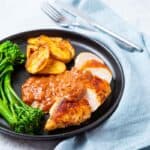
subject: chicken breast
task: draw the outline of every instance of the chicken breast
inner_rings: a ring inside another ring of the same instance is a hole
[[[105,65],[103,61],[93,54],[89,53],[80,53],[75,62],[75,67],[72,67],[72,69],[64,72],[64,73],[54,76],[55,75],[48,76],[38,77],[40,76],[35,77],[31,77],[26,81],[22,87],[22,98],[26,103],[42,110],[46,113],[49,112],[50,115],[45,125],[44,129],[47,131],[51,131],[58,128],[64,128],[70,126],[75,126],[80,124],[85,121],[91,117],[92,112],[96,111],[104,102],[107,98],[111,92],[110,82],[112,78],[112,74],[109,68]]]
[[[92,75],[87,72],[82,74],[79,70],[79,72],[75,72],[79,74],[78,75],[79,79],[76,79],[76,85],[79,81],[81,85],[82,83],[82,87],[84,87],[86,91],[81,95],[80,93],[80,97],[76,98],[76,95],[74,98],[68,97],[65,96],[64,98],[60,97],[61,98],[57,97],[57,99],[53,106],[51,107],[49,112],[50,116],[45,126],[45,130],[51,131],[57,128],[64,128],[68,126],[73,126],[81,124],[83,122],[89,118],[90,118],[92,112],[94,112],[106,99],[110,93],[111,91],[110,85],[104,80],[100,79],[96,77],[90,76]]]

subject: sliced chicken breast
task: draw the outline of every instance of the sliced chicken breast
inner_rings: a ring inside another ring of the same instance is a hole
[[[93,75],[97,77],[107,81],[109,83],[110,83],[112,79],[112,75],[110,71],[106,68],[86,68],[85,71],[90,71],[92,74]]]
[[[83,66],[83,64],[84,64],[89,60],[95,60],[103,64],[104,64],[103,60],[100,59],[100,58],[93,54],[89,52],[83,52],[81,53],[76,57],[75,62],[75,67],[79,68]]]
[[[92,75],[97,76],[97,77],[107,81],[109,83],[111,82],[112,78],[112,74],[110,70],[104,63],[100,58],[91,53],[85,52],[81,53],[77,56],[77,57],[75,61],[75,67],[84,71],[90,71]]]
[[[85,98],[88,102],[91,108],[92,112],[93,112],[101,105],[101,101],[94,89],[88,88],[87,88],[85,96]]]

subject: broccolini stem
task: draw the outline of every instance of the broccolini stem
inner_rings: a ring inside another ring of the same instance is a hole
[[[12,97],[15,98],[13,99],[15,104],[16,102],[23,106],[25,106],[25,104],[23,102],[17,95],[13,89],[11,85],[11,72],[10,72],[6,74],[4,81],[4,86],[7,90],[8,88],[8,93],[11,94],[9,99],[12,100],[11,96]]]
[[[6,77],[8,76],[9,79],[10,75],[9,77],[10,73],[9,71],[4,77],[4,90],[6,97],[8,100],[10,104],[10,109],[14,117],[16,116],[14,105],[15,105],[16,101],[15,97],[11,94],[11,91],[10,93],[8,86],[9,88],[9,83]]]
[[[1,61],[0,66],[0,72],[4,69],[6,69],[4,68],[8,65],[8,61],[7,58],[5,58]]]
[[[0,53],[0,61],[2,61],[3,57],[3,55],[4,54]]]
[[[0,113],[6,120],[11,126],[14,126],[16,122],[16,118],[12,117],[12,115],[9,109],[5,103],[4,103],[2,99],[0,99]]]
[[[14,70],[12,66],[13,65],[10,65],[0,73],[0,78],[5,74],[8,72],[10,72]]]
[[[9,102],[9,103],[13,105],[15,103],[16,103],[14,96],[11,94],[8,87],[9,87],[9,80],[8,80],[10,76],[8,75],[11,73],[7,73],[4,77],[4,91]],[[7,77],[8,77],[8,78],[7,79]]]
[[[11,126],[13,126],[17,120],[16,121],[16,117],[11,113],[9,106],[8,108],[8,102],[5,94],[3,90],[4,85],[3,84],[3,79],[5,78],[2,78],[0,82],[0,94],[1,98],[0,99],[0,113],[7,121]]]
[[[8,104],[5,94],[3,90],[3,80],[1,78],[0,85],[0,93],[2,100],[5,104]]]

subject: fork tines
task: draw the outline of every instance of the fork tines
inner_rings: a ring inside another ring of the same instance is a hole
[[[49,3],[51,2],[45,1],[42,6],[41,8],[53,21],[54,19],[54,21],[59,23],[60,22],[64,19],[64,17],[61,12],[52,5]]]

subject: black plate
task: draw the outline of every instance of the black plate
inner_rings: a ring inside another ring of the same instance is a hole
[[[71,31],[61,30],[51,29],[48,29],[44,30],[39,30],[24,32],[8,37],[0,41],[1,42],[8,39],[18,44],[19,44],[24,53],[25,51],[26,43],[28,38],[31,37],[38,36],[42,34],[44,34],[50,36],[58,36],[69,39],[76,50],[76,55],[80,53],[81,52],[86,51],[91,52],[103,59],[104,61],[108,66],[111,70],[113,74],[113,79],[111,83],[112,91],[111,95],[108,98],[105,102],[97,111],[93,113],[91,118],[90,119],[79,126],[70,127],[63,129],[56,130],[47,134],[42,132],[40,133],[42,134],[38,135],[18,134],[8,128],[8,126],[4,123],[4,119],[0,118],[0,132],[5,134],[24,139],[35,140],[51,140],[63,138],[76,135],[83,132],[96,127],[96,126],[100,124],[109,117],[116,108],[118,105],[122,95],[124,88],[124,74],[121,66],[116,56],[111,51],[107,49],[99,43],[98,43],[93,40],[89,39],[89,38]],[[17,93],[20,95],[21,84],[29,77],[29,75],[25,70],[23,66],[22,66],[18,68],[17,67],[13,75],[12,79],[14,87]],[[70,67],[73,65],[73,62],[72,62],[67,66]]]

